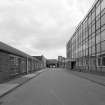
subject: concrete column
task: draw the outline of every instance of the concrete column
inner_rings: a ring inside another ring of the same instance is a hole
[[[28,75],[28,56],[26,61],[27,63],[27,71],[26,71]]]

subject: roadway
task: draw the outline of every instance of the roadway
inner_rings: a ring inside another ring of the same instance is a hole
[[[105,87],[90,81],[79,77],[69,73],[67,71],[59,69],[57,69],[53,68],[55,69],[50,69],[43,72],[38,76],[35,78],[29,81],[25,84],[15,90],[2,98],[0,102],[4,102],[0,105],[105,105]]]

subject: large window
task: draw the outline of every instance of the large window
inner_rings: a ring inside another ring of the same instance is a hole
[[[92,33],[96,32],[95,31],[95,24],[93,24],[92,27]],[[95,21],[94,20],[94,22],[95,22]]]
[[[105,66],[105,57],[102,57],[102,66]]]
[[[101,16],[103,16],[105,13],[105,7],[101,12]]]
[[[101,66],[102,65],[102,61],[101,57],[98,57],[97,60],[97,66]]]
[[[89,39],[89,47],[93,46],[92,45],[92,41],[93,40]]]
[[[98,53],[100,53],[100,43],[96,45],[97,54]]]
[[[99,18],[96,22],[96,30],[100,28],[100,20]]]
[[[95,46],[93,46],[92,49],[92,54],[95,54]]]
[[[100,35],[97,35],[96,38],[96,44],[100,43]]]
[[[104,31],[105,29],[105,25],[101,27],[101,31]]]
[[[100,66],[105,66],[105,56],[103,57],[98,57],[97,60],[97,65]]]
[[[101,48],[103,49],[100,50],[105,51],[105,42],[104,40],[101,44]]]
[[[102,27],[105,23],[105,13],[101,18],[101,25]]]
[[[19,57],[18,57],[14,55],[10,55],[9,60],[10,65],[11,75],[16,75],[19,71]]]
[[[95,8],[93,8],[92,13],[92,21],[95,20]]]
[[[99,15],[100,11],[100,0],[99,0],[97,4],[96,5],[96,16]]]
[[[89,56],[91,56],[92,52],[91,51],[91,47],[89,47]]]
[[[86,50],[86,56],[88,56],[88,47]]]
[[[92,42],[92,46],[95,45],[95,37],[92,37],[91,42],[92,40],[91,44]]]

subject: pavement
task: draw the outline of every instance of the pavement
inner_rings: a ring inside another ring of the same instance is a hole
[[[25,83],[39,75],[41,72],[44,72],[44,70],[40,70],[42,71],[39,71],[29,74],[22,76],[18,78],[16,78],[7,82],[3,83],[0,84],[0,98],[4,96],[9,93],[15,89],[19,87]]]
[[[100,85],[105,86],[105,75],[101,75],[95,74],[91,73],[93,74],[86,72],[81,72],[75,71],[67,70],[67,72],[72,73],[72,74],[80,77],[81,78],[87,79],[88,80],[92,82],[94,82]]]

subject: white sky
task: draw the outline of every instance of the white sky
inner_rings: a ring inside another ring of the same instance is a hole
[[[57,58],[58,55],[66,56],[66,43],[72,35],[74,31],[75,28],[87,13],[87,12],[92,5],[95,0],[0,0],[0,40],[6,43],[23,51],[31,55],[45,55],[45,57],[50,58]]]

